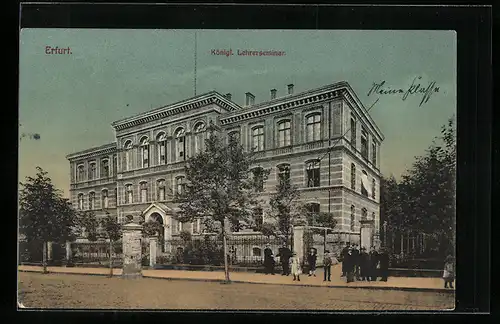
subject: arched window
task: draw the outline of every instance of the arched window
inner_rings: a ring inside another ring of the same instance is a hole
[[[367,197],[371,196],[370,189],[370,187],[367,174],[365,170],[362,170],[361,179],[361,194]]]
[[[352,190],[356,190],[356,167],[354,163],[351,163],[351,188]]]
[[[320,134],[321,126],[321,115],[320,113],[317,113],[309,115],[306,118],[306,141],[308,142],[317,141],[321,139],[321,132]]]
[[[350,230],[353,231],[354,231],[355,221],[355,206],[353,205],[351,205],[351,211],[350,226]]]
[[[184,176],[180,176],[176,178],[176,186],[177,194],[183,194],[185,191],[185,178]]]
[[[252,250],[252,255],[254,256],[258,256],[258,257],[262,256],[262,252],[261,248],[257,247],[253,247]]]
[[[115,186],[114,191],[115,203],[115,207],[118,206],[119,199],[118,198],[117,189]]]
[[[372,190],[371,195],[372,193],[372,199],[373,199],[377,198],[375,197],[376,183],[375,179],[372,179]]]
[[[77,181],[84,181],[85,179],[85,172],[84,165],[78,165],[77,170]]]
[[[318,203],[308,203],[307,205],[306,203],[307,216],[308,224],[311,225],[315,225],[317,217],[320,212],[320,204]]]
[[[132,169],[132,143],[130,140],[126,142],[124,146],[125,153],[124,170],[126,170],[127,171]]]
[[[186,152],[185,147],[186,149],[185,138],[185,132],[184,128],[179,128],[175,133],[176,153],[176,157],[177,161],[182,161],[186,159],[185,155]]]
[[[307,187],[319,187],[320,185],[320,166],[319,161],[315,160],[316,161],[311,161],[307,163],[306,171],[307,173]]]
[[[125,184],[126,198],[126,203],[128,204],[133,203],[133,191],[132,186],[131,184],[127,184],[126,186]]]
[[[157,149],[158,163],[159,165],[163,165],[166,164],[166,138],[165,133],[160,133],[157,137]]]
[[[95,209],[95,192],[90,192],[89,195],[89,209],[91,210]]]
[[[149,140],[147,137],[143,137],[141,140],[140,148],[141,162],[141,167],[144,168],[148,168],[149,166]]]
[[[264,128],[265,127],[259,126],[252,129],[252,146],[255,152],[256,151],[263,151],[264,149]]]
[[[110,176],[109,160],[107,159],[103,159],[101,160],[100,177],[102,178],[106,178]]]
[[[166,200],[165,199],[165,181],[164,179],[160,179],[157,181],[158,195],[157,199],[160,201]]]
[[[194,127],[195,143],[194,142],[195,147],[194,148],[195,154],[197,154],[202,151],[205,138],[206,125],[202,122],[198,122]]]
[[[141,182],[140,185],[140,189],[141,201],[142,203],[146,203],[147,202],[148,190],[147,186],[147,182]]]
[[[278,124],[278,147],[283,147],[290,146],[291,144],[291,121],[289,120],[283,120],[285,121],[280,121]]]
[[[117,156],[115,155],[113,155],[113,175],[116,175],[117,173]]]
[[[256,167],[252,169],[254,185],[254,188],[256,192],[262,192],[264,189],[264,169],[261,167]]]
[[[83,193],[79,193],[81,194],[78,194],[78,208],[79,210],[83,210],[84,208],[84,197]]]
[[[372,163],[375,167],[376,166],[377,158],[377,143],[374,141],[372,141]]]
[[[361,155],[367,160],[369,159],[368,152],[368,133],[363,125],[361,127]]]
[[[101,191],[101,196],[102,202],[101,200],[101,205],[103,209],[107,209],[109,204],[108,201],[108,189],[107,191],[106,189]]]
[[[91,162],[89,165],[89,169],[88,180],[91,180],[96,179],[96,173],[97,171],[96,164],[95,162]]]
[[[290,165],[288,164],[282,164],[278,166],[277,165],[277,169],[278,179],[280,183],[284,183],[290,180]]]
[[[366,208],[362,208],[362,213],[361,217],[363,220],[367,220],[368,214],[367,215],[367,210]]]

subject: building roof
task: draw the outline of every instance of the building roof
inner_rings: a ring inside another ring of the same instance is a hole
[[[87,149],[77,152],[72,153],[66,156],[67,160],[71,160],[79,158],[85,158],[98,155],[115,152],[117,148],[117,142],[107,144]]]

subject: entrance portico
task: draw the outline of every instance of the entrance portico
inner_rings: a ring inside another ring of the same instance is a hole
[[[145,222],[152,221],[156,221],[162,225],[163,225],[163,233],[160,233],[160,237],[163,236],[164,242],[162,251],[168,251],[167,242],[171,239],[172,233],[172,209],[165,205],[161,203],[156,202],[153,203],[147,208],[143,211],[144,220]]]

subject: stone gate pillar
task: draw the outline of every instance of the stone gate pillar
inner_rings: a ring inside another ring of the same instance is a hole
[[[53,242],[47,242],[47,260],[49,261],[53,260]]]
[[[142,276],[142,246],[141,242],[142,234],[142,225],[134,223],[129,223],[123,226],[123,235],[122,239],[123,249],[123,268],[122,277],[127,278],[134,278]]]
[[[300,260],[300,262],[303,262],[304,252],[304,227],[302,226],[297,226],[293,228],[293,252],[296,253]]]
[[[72,242],[68,241],[66,243],[66,249],[65,247],[66,256],[65,254],[66,260],[67,263],[71,261],[72,256],[71,243]]]
[[[373,242],[374,230],[374,220],[360,220],[360,247],[364,247],[369,251],[371,247],[375,243]]]
[[[155,234],[149,238],[149,245],[150,249],[149,253],[150,257],[150,266],[152,269],[155,265],[156,263],[158,244],[158,236]]]

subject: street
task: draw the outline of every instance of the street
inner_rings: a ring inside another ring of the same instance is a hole
[[[134,309],[239,309],[256,310],[260,309],[291,310],[441,310],[454,308],[454,294],[433,292],[410,292],[406,291],[293,286],[241,283],[223,284],[211,282],[154,279],[146,278],[131,280],[84,275],[58,274],[47,274],[19,272],[19,298],[26,308],[50,308]]]

